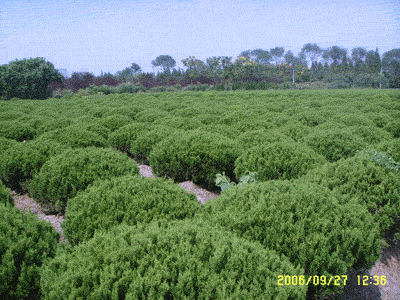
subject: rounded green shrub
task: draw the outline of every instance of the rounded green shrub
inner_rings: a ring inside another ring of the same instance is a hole
[[[64,233],[70,244],[74,245],[92,238],[96,230],[107,230],[114,226],[123,222],[130,225],[135,225],[139,222],[148,223],[153,220],[162,218],[167,220],[191,218],[200,206],[195,195],[187,193],[184,189],[171,181],[167,181],[161,178],[144,178],[129,175],[115,178],[96,181],[83,192],[78,194],[75,198],[69,200],[63,225]]]
[[[107,128],[111,130],[112,132],[126,125],[127,125],[133,121],[133,119],[127,116],[123,115],[113,115],[100,119],[98,122],[98,124]]]
[[[307,126],[298,121],[291,121],[286,124],[278,128],[278,131],[281,132],[287,136],[292,138],[294,141],[298,142],[300,141],[306,136],[310,133],[311,129]]]
[[[19,143],[5,151],[3,156],[0,156],[0,177],[7,186],[18,193],[23,193],[28,191],[28,185],[34,174],[39,172],[42,166],[50,157],[60,153],[69,147],[53,141],[40,141],[34,140],[23,143]]]
[[[232,126],[227,125],[223,124],[204,124],[200,126],[199,125],[199,130],[200,130],[212,133],[217,133],[225,136],[232,139],[236,139],[241,133],[240,131]]]
[[[355,127],[350,127],[351,132],[357,135],[362,137],[366,143],[371,144],[379,143],[379,142],[387,140],[391,140],[392,138],[391,134],[384,130],[375,126],[353,126]]]
[[[307,173],[311,169],[327,162],[322,156],[317,154],[309,147],[301,143],[286,141],[282,141],[280,142],[275,142],[253,147],[244,152],[235,162],[235,170],[234,170],[237,180],[244,175],[248,171],[257,172],[260,180],[264,181],[280,179],[295,179]]]
[[[0,179],[0,205],[10,206],[8,205],[14,206],[14,199],[12,195],[10,193],[10,189],[6,187],[2,181]]]
[[[251,241],[258,241],[265,247],[287,256],[293,264],[303,267],[307,276],[324,275],[328,277],[346,274],[350,267],[368,269],[379,259],[381,242],[379,236],[379,228],[364,206],[352,199],[333,192],[320,185],[298,180],[278,180],[231,187],[218,198],[207,202],[202,206],[198,218],[211,224],[218,224],[239,235]],[[340,286],[326,286],[308,285],[308,292],[309,296],[325,292],[339,292],[343,287],[343,280]]]
[[[39,173],[35,174],[31,182],[29,189],[30,194],[41,204],[52,206],[56,211],[63,213],[67,204],[67,200],[76,196],[77,192],[86,189],[86,187],[97,179],[103,179],[118,176],[132,174],[132,175],[139,174],[139,168],[134,161],[127,157],[127,155],[107,148],[101,148],[90,147],[78,149],[67,150],[58,155],[51,157],[42,167]]]
[[[10,139],[4,137],[0,137],[0,155],[3,155],[3,152],[12,147],[19,144],[18,143],[16,140]]]
[[[292,142],[294,140],[275,129],[270,130],[264,129],[254,130],[245,132],[237,136],[237,140],[241,143],[243,148],[248,149],[257,146],[266,145],[270,143],[281,142]]]
[[[127,125],[126,125],[111,133],[109,136],[108,142],[110,146],[115,148],[123,152],[127,152],[128,155],[132,155],[130,151],[132,141],[135,141],[140,134],[151,131],[153,126],[151,124],[135,122],[133,122]]]
[[[369,118],[365,115],[359,114],[358,112],[354,113],[346,113],[342,112],[332,117],[330,121],[336,123],[341,123],[347,126],[375,126],[374,122]]]
[[[233,178],[234,162],[240,154],[240,148],[238,143],[226,137],[216,133],[212,134],[198,130],[193,131],[177,132],[164,139],[153,148],[149,156],[149,161],[154,173],[159,176],[167,176],[172,178],[176,181],[180,181],[193,180],[193,182],[210,189],[217,189],[214,182],[216,174],[222,173],[224,170],[228,177]]]
[[[41,285],[45,299],[209,299],[305,299],[306,286],[277,286],[278,275],[302,276],[304,271],[288,262],[287,258],[271,250],[263,249],[260,244],[248,241],[220,228],[211,226],[206,223],[189,220],[157,221],[136,226],[121,225],[112,228],[108,233],[96,231],[94,238],[73,248],[62,248],[54,259],[46,264],[41,275]]]
[[[328,161],[332,162],[337,161],[342,158],[347,158],[353,156],[357,151],[362,149],[366,144],[363,138],[351,132],[351,129],[345,129],[335,128],[327,129],[319,128],[305,137],[304,140],[308,145],[318,153],[324,156]]]
[[[35,138],[36,134],[37,134],[35,129],[30,126],[25,122],[18,120],[14,120],[10,121],[1,121],[0,124],[0,137],[4,137],[4,138],[16,140],[16,141],[21,142],[25,140],[30,140]]]
[[[393,171],[369,159],[367,155],[356,154],[356,156],[348,159],[343,159],[331,164],[326,164],[311,171],[303,178],[311,182],[317,183],[331,189],[358,199],[360,203],[364,204],[369,212],[372,214],[375,220],[380,226],[381,233],[390,228],[394,223],[394,218],[400,215],[400,179],[399,172]]]
[[[384,129],[390,133],[391,133],[394,138],[400,138],[400,121],[396,120],[395,121],[389,122],[389,123],[385,125]]]
[[[48,118],[41,117],[31,118],[30,121],[31,125],[35,128],[37,128],[37,134],[40,135],[46,132],[47,132],[70,126],[72,124],[72,120],[70,118],[54,117],[46,117]]]
[[[194,118],[183,117],[177,116],[173,116],[169,116],[155,121],[154,124],[156,124],[162,126],[172,127],[173,128],[187,130],[191,130],[196,129],[202,125],[202,123],[198,120]]]
[[[103,137],[96,133],[88,130],[78,125],[72,125],[67,127],[47,132],[43,134],[35,139],[39,141],[50,140],[55,141],[68,146],[72,148],[80,148],[93,146],[98,147],[106,147],[107,143]]]
[[[151,151],[154,146],[162,140],[169,136],[173,133],[179,131],[179,129],[174,128],[166,126],[158,125],[153,126],[151,131],[143,131],[137,133],[137,138],[131,142],[130,148],[127,152],[135,158],[139,162],[148,165],[149,163],[148,158]],[[182,131],[181,130],[182,134],[186,131]],[[145,128],[149,126],[145,126]]]
[[[163,118],[169,116],[169,113],[163,110],[162,110],[155,108],[150,108],[152,109],[147,109],[137,113],[136,117],[136,121],[141,122],[148,123],[152,123],[156,120],[162,119]]]
[[[373,150],[377,150],[377,151],[386,153],[388,156],[392,157],[394,161],[399,162],[400,162],[400,139],[396,138],[394,138],[389,140],[383,141],[377,144],[366,147],[366,149]]]
[[[0,203],[0,289],[0,299],[13,299],[17,300],[24,299],[41,299],[40,274],[41,269],[44,259],[55,257],[59,235],[48,221],[40,220],[31,213],[25,213],[12,206],[5,206]]]

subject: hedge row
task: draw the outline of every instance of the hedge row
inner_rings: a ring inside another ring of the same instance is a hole
[[[130,174],[135,175],[139,175],[139,168],[134,161],[128,158],[126,154],[120,153],[111,149],[103,148],[88,147],[83,148],[67,150],[58,155],[51,157],[42,167],[39,173],[35,174],[30,185],[30,193],[40,204],[49,205],[58,212],[64,213],[67,204],[67,200],[72,198],[80,191],[86,189],[86,187],[97,179],[103,179],[115,176],[126,175]]]
[[[161,220],[132,227],[125,224],[112,228],[108,233],[96,232],[94,238],[73,248],[60,249],[56,257],[45,265],[41,274],[41,285],[45,299],[197,299],[305,299],[306,286],[293,285],[277,286],[278,276],[284,274],[290,276],[302,276],[304,271],[298,266],[294,267],[284,256],[270,250],[264,249],[260,244],[248,241],[224,230],[206,223],[192,220],[166,221]]]
[[[167,181],[161,178],[144,178],[129,175],[115,178],[96,181],[84,191],[68,202],[65,217],[65,221],[62,225],[66,237],[71,245],[75,245],[82,241],[86,241],[92,238],[96,230],[104,229],[108,229],[123,222],[130,225],[135,225],[139,222],[148,223],[153,220],[162,218],[168,220],[189,218],[193,217],[195,212],[199,209],[199,204],[195,195],[187,193],[184,189],[170,181]]]
[[[198,218],[211,224],[219,224],[243,237],[250,240],[259,242],[266,248],[274,250],[288,257],[294,265],[300,264],[305,270],[306,275],[319,275],[334,276],[340,274],[347,274],[349,267],[369,269],[379,258],[380,252],[380,243],[379,228],[365,207],[355,200],[333,192],[322,186],[311,182],[274,180],[266,182],[249,184],[230,188],[217,199],[205,203],[201,208]],[[309,295],[340,292],[344,286],[316,286],[310,285],[308,291]]]

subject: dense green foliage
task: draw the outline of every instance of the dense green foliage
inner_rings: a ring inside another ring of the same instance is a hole
[[[65,218],[65,222],[63,223],[64,233],[70,244],[74,245],[92,238],[96,230],[108,229],[123,222],[130,225],[135,225],[139,222],[148,223],[153,220],[162,218],[167,220],[191,218],[198,209],[199,204],[195,195],[187,193],[185,190],[170,181],[160,178],[143,178],[130,175],[97,181],[83,192],[68,202]]]
[[[266,145],[270,143],[281,142],[293,142],[293,139],[285,135],[277,130],[271,129],[270,130],[264,129],[260,129],[258,130],[252,130],[244,132],[237,136],[237,140],[241,143],[243,148],[250,148],[256,146]]]
[[[104,148],[87,147],[73,150],[67,150],[58,155],[51,157],[42,167],[39,173],[35,174],[31,182],[29,189],[30,194],[41,204],[53,206],[56,211],[64,212],[67,204],[67,200],[75,196],[77,192],[86,189],[87,186],[97,179],[103,179],[115,176],[133,174],[131,175],[139,174],[139,168],[133,160],[129,159],[126,155],[110,149]]]
[[[318,153],[324,156],[328,161],[333,162],[337,161],[342,158],[347,158],[353,156],[359,150],[365,147],[366,143],[362,137],[352,133],[350,129],[340,128],[327,128],[324,126],[317,129],[304,138],[304,141],[313,149]]]
[[[12,300],[31,299],[40,299],[41,292],[40,283],[40,270],[44,260],[55,256],[59,235],[48,221],[40,220],[31,213],[25,213],[13,206],[5,206],[0,202],[0,289],[0,298]]]
[[[12,147],[19,144],[18,143],[16,140],[10,139],[4,137],[0,137],[0,154],[3,155],[3,152]]]
[[[127,125],[133,121],[130,117],[123,115],[113,115],[100,119],[98,122],[98,124],[103,126],[111,130],[112,132],[126,125]]]
[[[26,122],[22,122],[17,120],[10,120],[8,121],[0,121],[0,137],[3,137],[9,139],[13,139],[19,142],[21,142],[25,140],[30,140],[34,138],[35,138],[36,134],[37,134],[35,129],[30,126]]]
[[[10,193],[10,189],[6,187],[2,181],[0,179],[0,205],[10,206],[8,205],[14,206],[14,199],[12,195]]]
[[[46,62],[44,58],[37,57],[37,58],[18,60],[13,61],[6,65],[0,65],[0,97],[8,100],[14,97],[17,97],[23,99],[45,99],[52,95],[49,86],[50,82],[62,82],[62,75],[56,70],[51,62]]]
[[[28,191],[29,181],[32,179],[33,175],[39,172],[42,166],[50,157],[60,153],[69,147],[53,141],[39,141],[33,140],[23,143],[19,143],[8,149],[4,153],[0,158],[0,177],[7,186],[19,193],[24,193]]]
[[[325,158],[316,153],[309,147],[302,143],[285,141],[287,142],[274,142],[253,147],[243,153],[235,162],[235,169],[234,171],[237,179],[244,175],[246,171],[252,171],[257,172],[261,181],[264,181],[278,179],[295,179],[307,173],[307,171],[326,162]]]
[[[130,148],[132,142],[136,140],[139,134],[150,131],[152,127],[152,125],[146,123],[133,122],[120,128],[110,134],[108,140],[108,144],[112,147],[124,152],[127,152],[128,155],[131,155]]]
[[[379,223],[382,234],[394,224],[394,218],[400,215],[400,179],[399,172],[388,168],[375,161],[369,159],[370,156],[364,153],[348,159],[343,159],[331,164],[327,164],[310,171],[304,178],[309,181],[320,184],[328,188],[353,197],[358,199],[360,203],[364,204],[368,210],[374,217],[375,221]]]
[[[80,125],[70,125],[72,126],[65,127],[58,129],[46,132],[39,136],[37,140],[43,141],[50,140],[63,144],[72,148],[78,148],[94,146],[95,147],[106,147],[107,143],[106,139],[94,132],[84,128],[84,126]]]
[[[137,138],[132,140],[130,148],[128,152],[139,162],[146,164],[149,164],[148,158],[153,147],[158,143],[173,133],[178,131],[178,129],[166,126],[160,125],[153,126],[151,131],[145,130],[146,131],[137,132]],[[150,128],[147,125],[142,128]],[[182,130],[182,135],[185,132]]]
[[[53,261],[48,261],[43,270],[41,284],[45,299],[208,299],[305,299],[306,286],[277,286],[278,275],[301,276],[304,271],[288,262],[287,258],[271,250],[263,249],[260,244],[248,241],[220,228],[211,226],[204,222],[188,220],[160,221],[134,226],[121,225],[113,228],[109,233],[97,232],[94,238],[73,248],[62,248]]]
[[[153,172],[159,176],[168,176],[177,181],[193,180],[193,182],[212,189],[215,189],[214,179],[216,174],[225,171],[228,177],[233,178],[234,161],[236,160],[240,153],[238,144],[232,140],[219,134],[213,134],[197,130],[191,130],[184,133],[177,132],[164,139],[154,147],[149,156],[149,161],[152,168]]]
[[[327,188],[307,182],[278,180],[260,183],[256,183],[230,188],[217,199],[205,203],[199,216],[202,220],[221,225],[247,239],[260,242],[267,248],[272,249],[287,256],[294,265],[300,264],[304,268],[307,275],[319,275],[334,276],[340,274],[347,274],[348,268],[352,267],[369,269],[379,258],[380,250],[379,228],[365,207],[348,197],[344,202],[344,197],[331,191]],[[334,290],[338,291],[344,287],[324,286],[308,286],[311,295],[319,290]]]

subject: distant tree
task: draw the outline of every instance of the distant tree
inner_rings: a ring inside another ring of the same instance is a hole
[[[63,76],[55,69],[53,64],[47,61],[43,58],[38,57],[29,59],[17,60],[11,62],[7,65],[2,65],[0,68],[0,96],[5,99],[16,97],[23,99],[45,99],[51,96],[51,91],[49,88],[50,83],[54,82],[61,83],[63,78]]]
[[[323,54],[323,58],[326,60],[330,61],[333,66],[336,67],[343,62],[344,57],[347,57],[347,49],[341,48],[338,46],[332,46],[324,51]]]
[[[276,64],[280,64],[282,61],[282,57],[285,51],[283,47],[275,47],[270,49],[270,53],[272,57]]]
[[[356,70],[356,71],[360,70],[365,60],[366,55],[367,51],[366,49],[361,47],[356,47],[358,48],[353,48],[351,54],[352,55],[351,59]]]
[[[266,50],[260,49],[256,49],[252,50],[246,50],[241,52],[238,57],[243,57],[249,59],[250,61],[254,61],[258,63],[265,64],[269,64],[272,59],[272,57],[270,53]]]
[[[394,88],[400,88],[400,49],[393,49],[389,51],[384,53],[382,59],[382,67],[385,75],[389,80],[389,87]]]
[[[118,80],[123,82],[132,81],[137,77],[135,75],[141,72],[141,68],[138,64],[134,63],[133,62],[131,66],[124,69],[125,70],[119,71],[116,74],[117,81]]]
[[[65,88],[73,90],[75,92],[79,90],[79,89],[83,89],[87,88],[91,85],[94,84],[96,78],[93,73],[85,72],[74,72],[71,76],[71,78],[67,79],[64,84]]]
[[[304,45],[301,50],[299,56],[300,57],[309,61],[311,66],[312,62],[317,62],[318,58],[322,55],[322,49],[316,44],[315,44],[308,43]]]
[[[372,50],[367,52],[365,61],[367,72],[373,74],[380,73],[381,69],[381,61],[378,48],[377,47],[375,51]]]
[[[171,56],[167,55],[161,55],[156,58],[156,59],[152,61],[152,65],[155,67],[159,67],[160,66],[162,67],[164,71],[169,70],[174,67],[176,66],[176,62]]]

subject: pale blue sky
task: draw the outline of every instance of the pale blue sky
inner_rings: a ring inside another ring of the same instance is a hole
[[[134,62],[140,65],[144,72],[154,72],[151,63],[158,55],[170,55],[177,61],[177,67],[183,68],[182,59],[192,56],[202,60],[214,56],[232,56],[234,61],[242,50],[262,48],[266,50],[280,46],[297,54],[305,43],[317,43],[322,49],[335,45],[346,48],[350,52],[355,47],[364,47],[368,50],[374,50],[378,47],[381,55],[385,52],[395,48],[400,48],[400,1],[396,0],[277,1],[110,1],[15,1],[1,0],[0,9],[0,66],[16,59],[43,57],[54,64],[57,69],[66,69],[70,74],[75,71],[88,71],[100,76],[101,71],[114,73],[129,66]]]

